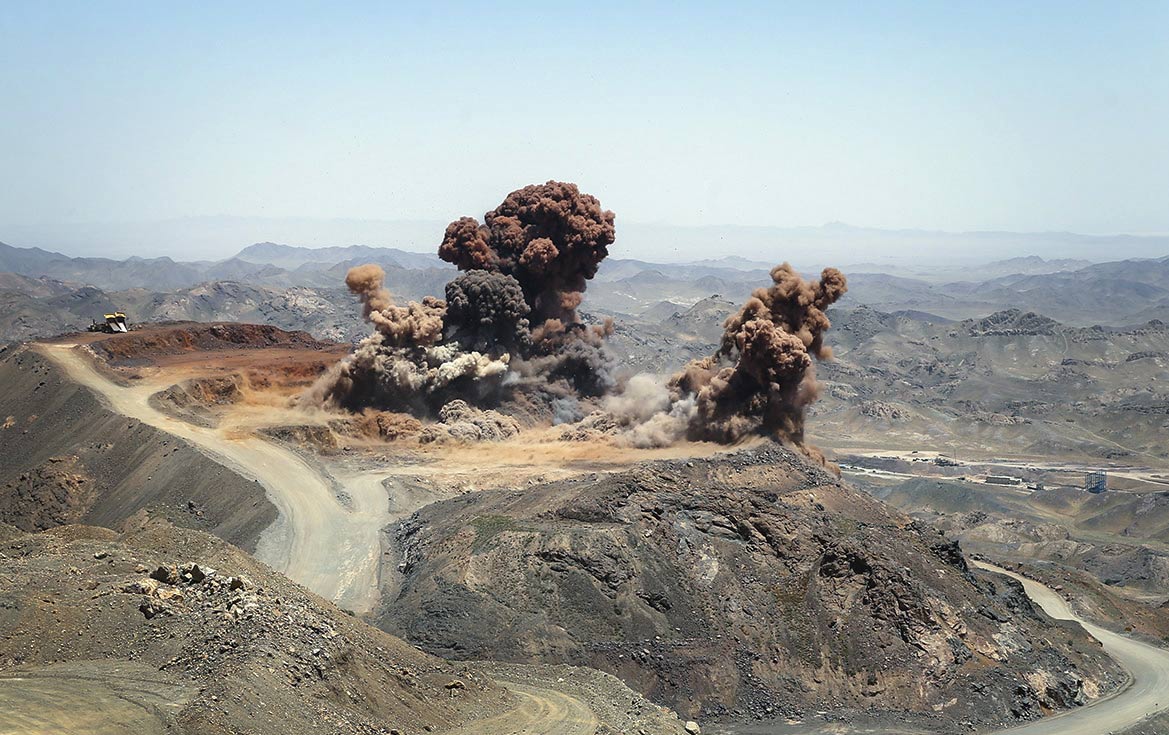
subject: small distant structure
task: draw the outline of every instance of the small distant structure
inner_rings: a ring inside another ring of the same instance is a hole
[[[985,483],[998,485],[1017,486],[1022,485],[1022,479],[1017,477],[998,475],[987,475],[985,479]]]
[[[1105,471],[1094,471],[1087,474],[1085,480],[1085,489],[1089,492],[1095,494],[1104,493],[1107,489],[1107,475]]]

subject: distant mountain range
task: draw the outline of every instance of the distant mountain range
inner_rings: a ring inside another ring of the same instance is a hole
[[[251,245],[226,260],[178,262],[170,258],[76,258],[38,248],[0,247],[0,339],[21,339],[85,327],[91,318],[113,307],[131,311],[133,319],[244,319],[313,331],[317,336],[346,340],[366,331],[343,284],[346,271],[355,264],[375,261],[387,271],[387,286],[401,301],[442,294],[455,270],[432,253],[363,246],[312,248],[265,242]],[[921,265],[903,268],[871,263],[843,267],[851,288],[839,307],[870,306],[885,312],[907,312],[942,321],[980,318],[1009,307],[1029,310],[1072,325],[1121,325],[1169,318],[1169,257],[1092,263],[1079,259],[1026,256],[975,264],[957,271],[945,268],[932,271]],[[612,257],[606,260],[585,296],[587,311],[658,323],[712,297],[719,303],[739,304],[753,289],[768,283],[769,262],[734,256],[683,263],[661,263]]]
[[[631,221],[618,211],[617,240],[610,253],[616,257],[637,257],[656,262],[697,262],[717,254],[766,263],[788,260],[808,269],[815,265],[853,263],[863,259],[905,270],[919,267],[934,272],[942,267],[967,266],[1024,255],[1095,260],[1161,256],[1169,252],[1169,235],[1086,235],[1064,232],[1023,233],[998,231],[952,232],[915,229],[880,229],[835,222],[819,226],[790,227],[721,225],[687,226]],[[57,223],[35,226],[4,225],[0,237],[4,241],[87,256],[113,257],[149,253],[193,260],[223,260],[245,243],[266,241],[295,243],[315,247],[357,243],[378,247],[393,247],[412,252],[435,252],[448,220],[386,220],[334,218],[210,216],[147,222],[105,223]]]
[[[179,262],[167,257],[148,258],[132,257],[122,260],[89,257],[75,258],[37,248],[19,248],[0,243],[0,271],[35,277],[44,277],[114,290],[142,287],[160,289],[183,288],[210,281],[229,280],[246,281],[251,284],[278,287],[307,286],[337,287],[342,285],[345,272],[352,265],[374,261],[390,271],[452,270],[452,266],[440,261],[436,255],[409,252],[392,248],[374,248],[363,246],[334,247],[315,249],[259,242],[224,260]],[[414,290],[407,284],[398,284],[408,295]]]
[[[1136,323],[1169,316],[1169,257],[1094,263],[1070,259],[1046,260],[1035,256],[973,265],[961,272],[900,271],[868,264],[841,267],[849,279],[849,292],[839,304],[843,309],[864,304],[888,312],[921,312],[952,320],[980,317],[1007,308],[1023,308],[1075,325]],[[726,261],[706,261],[702,264],[655,264],[638,261],[606,262],[587,295],[587,303],[607,312],[638,314],[669,308],[660,303],[688,306],[714,294],[739,302],[754,288],[768,283],[768,268],[758,263],[740,263],[740,268],[728,267]]]
[[[301,268],[307,265],[321,264],[334,265],[338,263],[358,260],[410,268],[451,267],[433,253],[423,253],[409,252],[395,248],[371,247],[361,245],[314,248],[264,242],[251,245],[240,251],[233,259],[254,263],[268,264],[284,268]]]

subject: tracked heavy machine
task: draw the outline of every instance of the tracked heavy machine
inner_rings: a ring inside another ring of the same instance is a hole
[[[93,332],[116,333],[125,333],[129,331],[125,314],[121,312],[115,312],[113,313],[104,315],[104,321],[93,320],[92,324],[88,327],[88,331]]]

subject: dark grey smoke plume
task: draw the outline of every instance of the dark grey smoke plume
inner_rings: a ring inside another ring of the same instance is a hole
[[[588,396],[600,396],[613,385],[611,364],[602,342],[611,330],[611,323],[593,327],[581,324],[577,314],[588,280],[592,280],[615,238],[614,213],[603,209],[596,198],[580,192],[575,184],[551,181],[541,185],[530,185],[508,195],[500,206],[485,215],[483,224],[465,216],[449,225],[439,249],[440,257],[465,271],[484,270],[512,277],[519,284],[530,310],[531,345],[519,354],[526,360],[537,360],[527,374],[542,374],[570,382],[576,392]]]
[[[499,207],[484,216],[484,225],[465,217],[448,226],[438,254],[464,272],[446,285],[446,301],[430,298],[398,307],[383,286],[384,272],[375,265],[357,266],[345,278],[350,290],[361,298],[365,315],[376,332],[361,342],[353,354],[324,376],[313,391],[315,399],[352,410],[371,408],[431,413],[457,397],[479,406],[492,405],[523,392],[526,404],[539,403],[559,415],[566,403],[551,404],[555,399],[600,395],[612,387],[611,362],[603,342],[613,326],[581,324],[576,311],[587,283],[595,274],[615,236],[613,212],[604,211],[594,197],[581,193],[574,184],[550,182],[513,191]]]
[[[532,340],[528,317],[530,310],[518,281],[509,275],[485,271],[469,271],[460,275],[446,285],[446,340],[456,342],[464,349],[485,352],[502,352],[522,354],[530,352]]]
[[[596,198],[580,192],[575,184],[551,181],[541,185],[529,185],[508,195],[500,206],[486,214],[482,225],[472,218],[464,217],[448,225],[438,256],[464,270],[487,270],[512,276],[518,281],[531,308],[533,326],[540,329],[548,320],[558,320],[564,325],[577,323],[576,311],[588,280],[592,279],[615,239],[614,213],[604,210]]]

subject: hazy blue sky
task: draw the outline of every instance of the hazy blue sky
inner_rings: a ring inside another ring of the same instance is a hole
[[[873,227],[1169,232],[1169,3],[994,2],[734,4],[556,2],[543,5],[500,3],[59,3],[5,2],[0,14],[0,241],[6,226],[153,220],[208,215],[443,221],[492,208],[511,188],[552,178],[576,181],[627,222],[801,225],[837,220]]]

